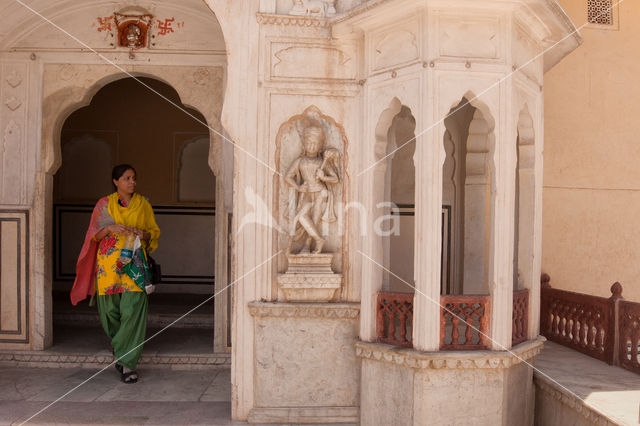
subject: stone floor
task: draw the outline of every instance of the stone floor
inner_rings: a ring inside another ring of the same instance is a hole
[[[558,386],[563,386],[580,399],[589,407],[605,415],[614,423],[624,425],[635,425],[639,423],[640,398],[640,375],[634,373],[618,367],[612,366],[583,354],[555,343],[547,341],[543,350],[535,359],[536,377],[543,375],[547,382],[552,381]]]
[[[85,303],[73,308],[67,298],[54,298],[54,345],[45,351],[0,351],[0,424],[44,424],[182,425],[219,425],[240,424],[231,421],[229,354],[213,354],[212,303],[208,303],[189,316],[191,323],[171,327],[158,334],[166,324],[177,318],[198,304],[198,300],[182,300],[173,304],[170,298],[160,296],[150,301],[148,338],[138,370],[141,379],[134,386],[122,383],[115,368],[109,365],[112,361],[109,341],[99,323],[96,310]],[[43,412],[31,418],[46,407]]]
[[[21,424],[28,420],[28,425],[71,424],[105,424],[122,425],[129,424],[152,425],[218,425],[241,424],[230,421],[230,370],[226,369],[199,371],[179,371],[152,369],[139,369],[140,381],[132,385],[122,383],[116,370],[111,367],[103,371],[92,369],[64,369],[0,367],[0,424]],[[46,410],[32,418],[36,413],[48,406]],[[67,393],[64,398],[53,403]]]

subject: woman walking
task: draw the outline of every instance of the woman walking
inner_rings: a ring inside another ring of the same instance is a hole
[[[89,227],[76,267],[76,278],[71,294],[71,300],[73,305],[97,292],[97,302],[100,319],[103,327],[110,339],[114,354],[117,360],[116,367],[121,374],[122,381],[126,383],[135,383],[138,378],[135,368],[142,353],[142,344],[145,338],[147,315],[147,295],[144,288],[144,280],[132,279],[131,268],[127,268],[127,260],[132,258],[132,242],[139,240],[142,249],[141,254],[146,260],[146,253],[151,253],[157,248],[160,231],[156,223],[152,208],[148,201],[139,194],[135,193],[136,181],[136,170],[126,163],[113,168],[112,177],[116,192],[99,200],[94,208]]]

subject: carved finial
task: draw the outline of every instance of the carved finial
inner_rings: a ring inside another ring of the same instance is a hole
[[[614,282],[616,283],[613,283],[610,289],[611,293],[612,293],[612,297],[619,298],[623,297],[622,296],[622,289],[623,291],[622,285],[618,282]]]
[[[541,286],[544,288],[550,288],[550,277],[548,274],[544,273],[541,276]]]

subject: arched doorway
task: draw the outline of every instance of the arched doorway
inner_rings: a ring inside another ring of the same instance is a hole
[[[214,294],[215,177],[208,165],[209,133],[205,118],[197,111],[182,105],[177,92],[167,84],[151,78],[141,77],[120,79],[105,85],[93,97],[90,104],[75,111],[65,120],[60,136],[62,165],[55,176],[53,194],[53,299],[54,345],[71,345],[76,341],[91,342],[83,334],[100,335],[95,310],[84,303],[72,309],[68,302],[68,292],[75,276],[75,261],[95,200],[113,191],[110,184],[110,170],[115,164],[128,163],[136,167],[139,178],[138,192],[148,197],[156,213],[156,219],[163,233],[160,247],[153,255],[163,266],[163,282],[150,298],[148,335],[152,335],[197,305],[202,305],[147,345],[156,351],[168,350],[178,353],[187,340],[190,352],[210,353],[213,339],[214,315],[213,299],[206,297]]]
[[[53,276],[53,235],[54,219],[53,215],[54,181],[53,177],[62,163],[62,151],[60,143],[63,126],[67,118],[76,110],[89,104],[96,94],[108,84],[130,76],[138,78],[149,77],[170,86],[185,106],[201,113],[208,127],[209,146],[206,164],[219,178],[215,180],[216,204],[219,208],[215,220],[215,233],[208,237],[214,241],[216,254],[213,259],[216,291],[220,292],[228,286],[229,254],[230,239],[228,234],[232,205],[230,197],[232,183],[230,176],[232,164],[228,157],[233,156],[233,148],[223,142],[224,131],[220,123],[224,70],[222,66],[195,67],[159,66],[147,66],[131,67],[130,74],[114,73],[113,67],[106,65],[67,65],[45,65],[45,75],[43,111],[43,136],[45,149],[43,178],[38,185],[40,203],[38,213],[44,219],[43,228],[47,243],[42,255],[45,264],[42,268]],[[210,341],[208,354],[223,354],[215,363],[231,364],[228,349],[230,345],[229,320],[229,295],[223,291],[215,299],[214,325],[215,331]],[[182,140],[185,150],[180,156],[197,157],[203,152],[203,141],[198,139],[198,135],[184,134]],[[45,311],[45,348],[53,343],[53,325],[52,316],[48,316]],[[51,290],[45,290],[43,295],[46,307],[51,301]],[[171,108],[171,100],[164,100],[156,94],[156,102],[168,103]],[[170,183],[172,193],[178,194],[180,188]],[[54,77],[73,75],[75,79]],[[78,85],[77,79],[82,79],[82,84]],[[191,117],[177,109],[180,114]],[[195,196],[187,193],[187,198]],[[189,180],[189,172],[185,178]]]

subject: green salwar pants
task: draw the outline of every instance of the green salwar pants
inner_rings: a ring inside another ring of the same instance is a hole
[[[111,344],[119,364],[131,369],[135,369],[142,353],[146,333],[147,317],[147,295],[143,292],[126,292],[114,294],[97,296],[98,311],[103,328],[111,340]]]

